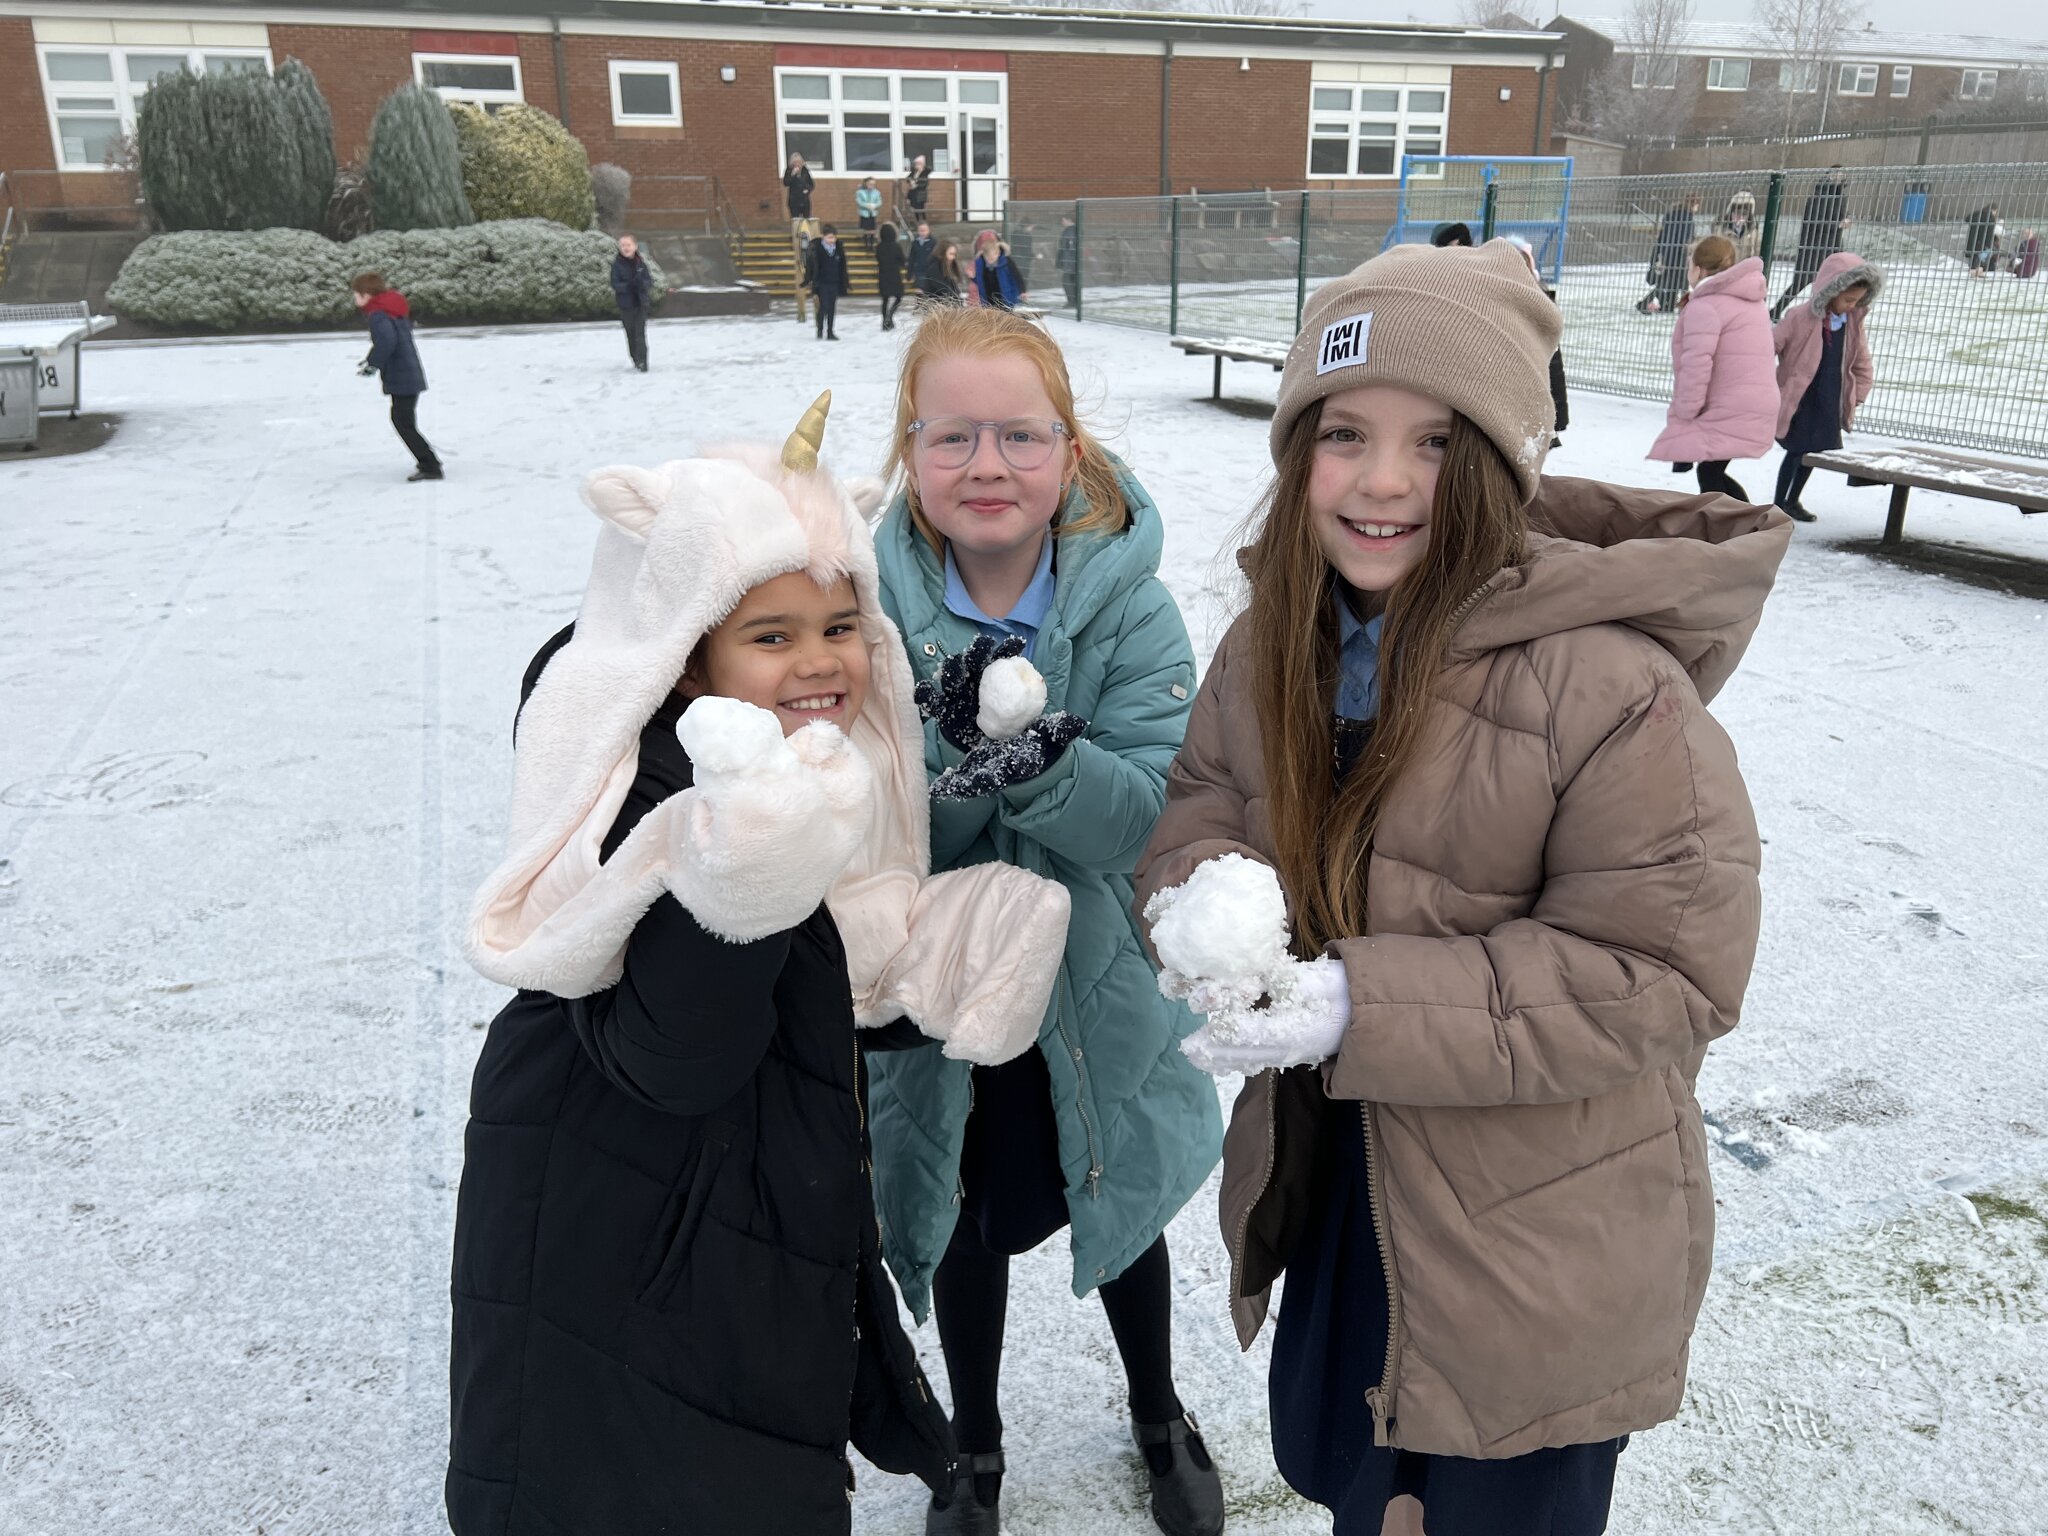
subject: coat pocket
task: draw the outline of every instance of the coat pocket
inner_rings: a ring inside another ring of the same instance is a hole
[[[718,1171],[736,1130],[730,1123],[714,1121],[707,1124],[697,1159],[686,1180],[679,1177],[665,1204],[650,1249],[662,1253],[655,1272],[636,1298],[640,1305],[658,1308],[665,1306],[674,1291],[701,1222]]]

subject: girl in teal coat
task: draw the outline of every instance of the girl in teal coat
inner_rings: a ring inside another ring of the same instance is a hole
[[[1177,1050],[1194,1017],[1161,997],[1132,916],[1132,871],[1163,805],[1166,771],[1181,743],[1194,686],[1194,659],[1178,609],[1155,573],[1163,541],[1160,516],[1136,480],[1079,425],[1063,357],[1045,332],[1004,310],[934,310],[904,355],[892,465],[904,482],[877,536],[883,604],[903,634],[926,716],[933,870],[1001,860],[1062,881],[1073,901],[1065,958],[1037,1050],[1001,1068],[975,1068],[927,1050],[876,1058],[870,1113],[885,1256],[920,1321],[935,1303],[963,1466],[951,1499],[933,1502],[927,1533],[997,1532],[1002,1459],[997,1387],[1010,1260],[1070,1224],[1076,1296],[1099,1289],[1129,1380],[1133,1431],[1151,1471],[1154,1519],[1169,1536],[1210,1536],[1223,1527],[1220,1479],[1171,1381],[1169,1261],[1162,1232],[1219,1160],[1222,1124],[1214,1088]]]

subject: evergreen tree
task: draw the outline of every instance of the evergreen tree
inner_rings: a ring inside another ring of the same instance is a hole
[[[266,74],[194,75],[187,71],[159,77],[145,94],[138,114],[137,135],[142,189],[160,227],[168,230],[215,229],[318,228],[333,181],[331,130],[324,103],[305,68],[291,61],[276,79]]]
[[[276,79],[293,161],[297,167],[290,227],[319,230],[335,184],[337,168],[330,108],[311,70],[296,58],[287,58],[277,71]]]
[[[595,214],[591,172],[585,148],[552,114],[528,105],[508,106],[493,114],[459,103],[452,110],[461,152],[462,180],[471,206],[480,221],[540,217],[580,231],[591,227]]]
[[[200,96],[202,81],[186,71],[159,76],[146,92],[138,109],[137,140],[141,189],[159,227],[166,230],[223,229],[224,204],[206,130]]]
[[[372,124],[367,170],[378,227],[385,230],[455,227],[475,222],[464,191],[462,159],[449,109],[435,92],[414,83],[396,89],[381,105]]]

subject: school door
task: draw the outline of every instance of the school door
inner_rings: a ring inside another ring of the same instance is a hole
[[[969,109],[961,113],[957,135],[959,149],[958,162],[962,169],[962,201],[964,217],[971,221],[992,221],[1001,217],[1003,206],[1008,199],[1007,152],[1002,115]]]

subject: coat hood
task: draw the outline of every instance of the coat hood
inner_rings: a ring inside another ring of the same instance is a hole
[[[1853,253],[1844,251],[1829,255],[1821,265],[1811,288],[1808,306],[1815,315],[1823,315],[1831,301],[1850,288],[1862,283],[1869,291],[1858,309],[1867,311],[1880,297],[1886,278],[1880,268]]]
[[[388,289],[370,296],[363,307],[364,314],[382,313],[400,319],[409,318],[409,305],[403,295],[396,290]]]
[[[1753,193],[1746,191],[1739,191],[1731,196],[1727,205],[1727,211],[1731,213],[1740,209],[1754,213],[1756,201]]]
[[[905,911],[929,860],[922,735],[900,639],[880,605],[873,547],[864,514],[882,498],[878,480],[839,481],[822,468],[788,468],[771,445],[739,442],[652,469],[624,465],[596,471],[585,483],[582,497],[601,521],[590,577],[572,637],[548,663],[521,712],[516,742],[510,854],[478,893],[467,940],[471,963],[492,980],[574,997],[616,981],[630,929],[658,891],[624,890],[615,870],[599,880],[599,848],[637,774],[639,733],[674,687],[697,643],[733,610],[748,590],[777,576],[805,570],[822,582],[851,578],[870,664],[869,693],[848,735],[872,767],[877,789],[869,838],[831,896],[835,918],[846,905],[849,966],[863,943],[860,897],[875,885],[904,887],[894,905]],[[658,840],[652,812],[613,857],[617,864],[634,844]]]
[[[1645,514],[1642,495],[1599,482],[1546,475],[1531,515],[1545,533],[1532,537],[1529,560],[1497,573],[1453,638],[1448,656],[1454,661],[1572,629],[1613,622],[1635,629],[1662,645],[1685,668],[1703,701],[1710,700],[1736,668],[1758,623],[1791,535],[1791,520],[1775,507],[1750,505],[1719,496],[1674,498]]]
[[[1768,283],[1761,258],[1753,256],[1745,258],[1726,270],[1710,275],[1691,291],[1690,303],[1711,295],[1722,295],[1742,301],[1765,302],[1768,298]]]

